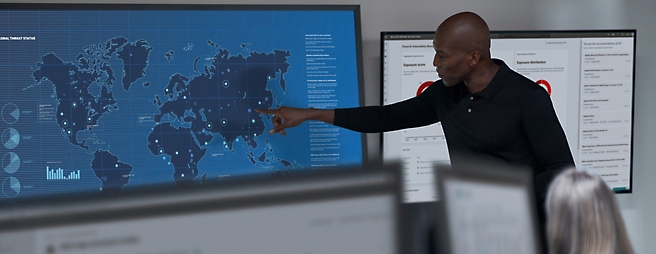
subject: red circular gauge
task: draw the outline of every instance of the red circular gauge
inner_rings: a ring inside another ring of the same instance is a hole
[[[418,96],[422,93],[423,93],[424,90],[434,83],[434,81],[426,81],[422,83],[419,87],[416,93],[416,96]]]
[[[551,95],[552,91],[551,85],[545,80],[541,79],[536,81],[536,84],[541,85],[545,87],[549,95]]]

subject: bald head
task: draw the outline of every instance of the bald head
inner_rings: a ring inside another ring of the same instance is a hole
[[[474,50],[479,52],[482,59],[489,59],[490,57],[489,51],[490,47],[490,33],[489,28],[484,20],[477,14],[470,12],[460,12],[446,19],[438,28],[435,35],[435,40],[442,40],[443,44],[469,52]]]
[[[446,19],[438,28],[435,33],[433,44],[436,53],[433,62],[438,75],[446,86],[454,86],[463,81],[470,92],[473,93],[479,92],[487,86],[498,70],[499,66],[490,58],[490,34],[488,26],[482,18],[475,13],[467,12],[463,12],[454,15]]]

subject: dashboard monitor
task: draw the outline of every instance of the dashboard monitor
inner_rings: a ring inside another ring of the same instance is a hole
[[[616,193],[632,193],[632,161],[636,30],[582,30],[578,31],[491,31],[491,54],[493,58],[502,59],[512,69],[541,85],[550,94],[556,113],[565,132],[577,167],[597,172]],[[432,63],[435,52],[432,45],[434,31],[418,32],[381,32],[381,103],[387,105],[416,96],[439,78]],[[441,125],[438,123],[430,126],[385,133],[381,135],[382,159],[403,159],[406,166],[405,202],[427,202],[436,200],[433,185],[433,173],[431,165],[435,162],[449,163],[449,155]]]
[[[436,178],[441,203],[437,211],[437,220],[445,223],[438,223],[437,245],[441,253],[531,253],[536,254],[541,253],[541,243],[538,226],[537,214],[533,191],[533,179],[530,168],[519,168],[494,161],[476,159],[452,169],[450,164],[435,164]]]
[[[272,127],[270,116],[257,113],[255,109],[277,108],[281,106],[322,108],[355,107],[363,104],[360,14],[359,5],[251,5],[125,4],[12,4],[2,3],[0,7],[0,96],[2,143],[0,154],[2,160],[0,201],[91,191],[111,195],[134,186],[166,183],[178,186],[196,185],[211,179],[229,180],[249,176],[264,177],[330,169],[345,165],[361,165],[365,159],[364,135],[318,122],[309,122],[287,132],[287,136],[267,134]]]

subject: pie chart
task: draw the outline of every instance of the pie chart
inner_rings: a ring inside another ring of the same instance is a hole
[[[8,152],[3,156],[2,160],[2,164],[3,168],[6,172],[10,174],[14,173],[19,169],[20,165],[20,160],[17,154],[16,154],[12,152]]]
[[[8,124],[12,124],[16,122],[19,118],[20,114],[20,112],[18,108],[15,104],[11,103],[9,103],[4,105],[1,111],[2,117],[4,121]]]
[[[20,182],[14,177],[8,177],[3,181],[2,188],[4,195],[10,198],[13,198],[17,196],[20,192]]]
[[[13,149],[19,144],[20,138],[18,131],[13,128],[8,128],[3,132],[2,137],[2,141],[4,146],[8,149]]]

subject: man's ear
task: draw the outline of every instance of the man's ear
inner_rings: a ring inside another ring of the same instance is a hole
[[[480,53],[479,51],[475,50],[470,52],[468,58],[470,68],[476,65],[477,65],[481,58]]]

